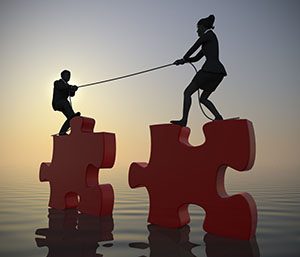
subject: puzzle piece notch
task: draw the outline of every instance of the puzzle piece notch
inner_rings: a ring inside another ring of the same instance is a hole
[[[77,207],[81,212],[93,215],[100,216],[112,215],[114,200],[114,194],[112,186],[108,184],[99,185],[98,178],[99,168],[110,168],[114,165],[116,148],[115,136],[113,133],[101,132],[93,132],[95,122],[93,119],[84,117],[76,117],[71,120],[71,133],[67,136],[53,136],[54,147],[53,148],[52,163],[42,163],[40,167],[40,181],[50,181],[50,195],[49,206],[60,210],[64,209]]]
[[[129,184],[132,188],[145,186],[148,192],[150,204],[148,222],[165,227],[179,228],[190,222],[188,210],[188,204],[195,204],[201,206],[206,211],[206,215],[203,226],[205,231],[216,235],[248,240],[255,234],[257,219],[256,203],[248,193],[242,193],[231,196],[227,195],[224,185],[224,175],[227,166],[240,171],[248,170],[253,166],[255,158],[255,143],[254,130],[251,122],[247,120],[228,120],[211,122],[204,125],[205,142],[199,146],[191,146],[188,142],[190,128],[167,124],[150,126],[151,132],[151,153],[149,163],[132,163],[129,170]]]

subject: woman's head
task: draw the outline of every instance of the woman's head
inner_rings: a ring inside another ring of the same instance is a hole
[[[210,29],[214,29],[214,26],[213,25],[215,20],[215,16],[213,15],[209,15],[208,17],[200,19],[197,24],[198,31],[197,29],[197,31],[199,36],[203,34],[206,30]]]

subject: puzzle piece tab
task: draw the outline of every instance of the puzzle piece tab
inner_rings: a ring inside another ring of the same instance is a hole
[[[249,193],[242,193],[231,196],[227,195],[224,185],[224,174],[227,166],[239,171],[249,170],[253,166],[255,158],[255,139],[254,130],[251,122],[247,120],[226,120],[210,122],[204,125],[203,129],[206,140],[201,146],[191,146],[188,142],[190,128],[170,124],[154,125],[150,126],[151,134],[151,154],[149,163],[132,163],[129,170],[129,184],[131,188],[146,187],[149,194],[150,205],[149,210],[148,222],[165,227],[177,228],[188,224],[190,220],[188,209],[188,204],[194,204],[204,208],[206,215],[203,226],[206,232],[220,236],[249,240],[255,234],[257,221],[257,213],[255,201]]]
[[[50,197],[49,206],[60,210],[65,209],[78,207],[78,210],[83,213],[100,216],[112,215],[114,200],[114,194],[112,186],[108,184],[99,185],[98,180],[98,176],[99,168],[110,168],[114,165],[116,149],[115,135],[112,133],[101,132],[95,133],[93,131],[95,123],[94,119],[83,117],[74,117],[71,121],[71,131],[70,135],[62,136],[53,136],[54,143],[52,161],[51,163],[42,163],[40,167],[40,181],[49,181],[50,185]]]

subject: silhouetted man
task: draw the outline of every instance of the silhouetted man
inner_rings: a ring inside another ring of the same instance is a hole
[[[216,89],[226,75],[226,71],[223,65],[219,60],[219,53],[218,40],[216,34],[211,30],[214,29],[213,23],[215,19],[214,15],[211,15],[206,18],[200,19],[197,24],[197,31],[199,38],[191,48],[187,52],[182,59],[176,60],[173,64],[180,65],[189,62],[198,62],[204,55],[206,59],[204,64],[194,77],[184,92],[183,116],[181,120],[172,120],[171,123],[182,126],[186,126],[191,105],[192,100],[191,95],[199,89],[203,90],[199,101],[208,108],[215,117],[215,120],[222,120],[223,118],[214,105],[208,98]],[[192,57],[191,56],[201,45],[201,50],[196,55]]]
[[[68,80],[69,81],[71,76],[71,72],[67,70],[65,70],[61,72],[61,79],[54,82],[53,97],[52,102],[52,106],[55,111],[59,111],[63,113],[66,117],[67,119],[62,126],[60,130],[59,135],[67,135],[67,133],[66,133],[70,127],[70,121],[73,117],[78,116],[80,116],[80,112],[75,113],[69,101],[68,102],[68,97],[73,97],[78,88],[78,87],[74,85],[74,86],[68,84]]]

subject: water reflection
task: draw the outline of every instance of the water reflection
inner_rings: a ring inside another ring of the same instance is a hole
[[[206,247],[206,253],[207,257],[259,257],[260,255],[258,245],[255,237],[251,241],[241,240],[237,240],[226,238],[218,237],[210,234],[206,234],[204,238],[204,240]]]
[[[184,257],[194,257],[196,256],[192,253],[192,249],[199,245],[189,242],[190,227],[187,225],[179,229],[172,229],[164,228],[154,225],[148,225],[149,235],[148,239],[150,244],[140,242],[130,243],[129,246],[135,248],[144,249],[150,246],[150,257]]]
[[[150,248],[150,257],[192,257],[197,256],[192,253],[192,249],[198,245],[191,242],[189,240],[190,227],[187,225],[179,229],[172,229],[164,228],[154,225],[149,225],[148,228],[150,234],[148,238],[149,243],[138,242],[130,243],[129,246],[133,248],[143,249]],[[255,238],[250,241],[234,240],[215,236],[207,233],[204,238],[206,257],[260,257],[259,249]]]
[[[81,214],[76,209],[69,209],[64,211],[52,209],[49,209],[49,228],[41,228],[36,230],[36,235],[44,237],[38,237],[35,239],[38,247],[42,247],[47,246],[49,250],[47,257],[66,257],[70,256],[75,257],[91,257],[95,256],[99,257],[103,255],[97,254],[96,251],[99,245],[97,242],[114,240],[113,239],[112,231],[114,226],[112,217],[94,217],[89,215]]]

